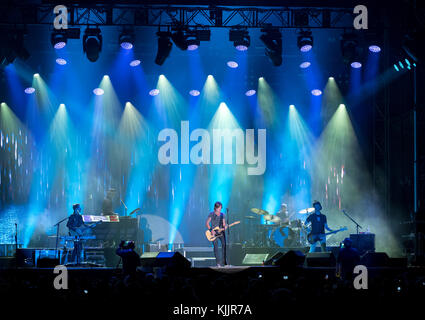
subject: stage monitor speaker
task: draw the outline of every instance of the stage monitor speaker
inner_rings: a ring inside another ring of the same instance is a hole
[[[242,262],[242,265],[263,265],[263,262],[265,262],[269,254],[267,253],[247,253],[244,258]]]
[[[264,261],[264,265],[276,265],[276,262],[285,255],[283,253],[279,251],[272,256],[266,260]]]
[[[384,252],[367,252],[361,259],[361,264],[366,266],[367,267],[385,267],[389,266],[389,259],[388,255]]]
[[[159,252],[157,251],[153,252],[146,252],[141,255],[141,266],[144,267],[154,267],[155,265],[156,257],[158,256]]]
[[[307,267],[335,267],[336,265],[336,260],[334,254],[331,252],[315,252],[311,253],[308,253],[306,259],[306,263]]]
[[[145,252],[141,257],[141,267],[156,267],[179,268],[189,268],[191,265],[190,261],[184,257],[184,256],[177,252]]]
[[[54,268],[59,265],[60,265],[59,259],[55,258],[44,257],[37,260],[37,268]]]
[[[304,253],[298,250],[290,250],[286,253],[278,252],[266,261],[264,263],[265,265],[269,265],[278,266],[285,269],[291,269],[302,266],[303,265],[305,260],[305,256]]]
[[[156,264],[161,267],[182,268],[190,268],[191,264],[190,261],[178,252],[159,252],[159,253],[156,257]]]
[[[35,253],[36,249],[20,248],[18,248],[16,254],[16,261],[17,267],[35,267],[36,265]]]

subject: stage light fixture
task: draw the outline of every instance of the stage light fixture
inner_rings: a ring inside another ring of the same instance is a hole
[[[379,53],[381,50],[380,46],[376,45],[370,45],[369,47],[369,51],[373,53]]]
[[[83,39],[83,51],[86,55],[89,61],[94,62],[98,60],[100,51],[101,51],[102,47],[103,39],[101,34],[101,30],[98,28],[91,28],[87,27],[84,34]]]
[[[26,94],[31,94],[35,92],[35,88],[31,87],[26,88],[24,91]]]
[[[191,90],[189,92],[190,95],[195,97],[200,95],[200,91],[195,89]]]
[[[159,89],[152,89],[151,91],[150,89],[149,95],[152,96],[157,96],[159,93],[160,92]]]
[[[234,61],[228,61],[227,64],[228,67],[232,68],[236,68],[238,67],[238,63]]]
[[[256,93],[256,91],[252,89],[247,91],[246,91],[245,95],[249,97],[255,95]]]
[[[199,48],[201,41],[210,41],[210,30],[207,29],[205,30],[178,28],[172,32],[171,37],[175,45],[180,49],[184,51],[186,50],[193,51]]]
[[[67,63],[67,61],[65,59],[61,58],[57,58],[56,61],[57,64],[60,65],[66,65]]]
[[[128,64],[132,67],[135,67],[139,65],[140,65],[141,61],[137,59],[133,60]]]
[[[157,31],[158,41],[158,45],[157,54],[155,59],[155,63],[158,65],[163,65],[163,64],[168,57],[171,51],[172,47],[172,42],[170,41],[171,33],[169,32],[163,32],[159,31],[158,33]]]
[[[300,51],[302,52],[306,52],[310,51],[313,47],[313,39],[312,32],[308,30],[301,30],[298,35],[297,40],[297,45]]]
[[[345,63],[350,65],[354,62],[360,63],[360,50],[358,46],[358,40],[356,35],[352,33],[346,33],[342,35],[341,40],[341,44],[340,42],[341,48],[342,56]],[[354,65],[358,66],[358,63]]]
[[[308,61],[304,61],[306,62],[302,62],[299,67],[303,69],[305,69],[309,67],[310,67],[311,63]]]
[[[171,37],[175,45],[180,49],[184,51],[185,50],[187,50],[188,46],[187,38],[185,33],[183,29],[179,29],[171,34]]]
[[[249,48],[250,44],[250,37],[247,29],[235,28],[229,30],[229,41],[233,42],[235,48],[240,51],[245,51]]]
[[[102,95],[104,94],[104,90],[101,88],[95,88],[93,91],[94,94],[98,96]]]
[[[316,96],[320,96],[322,93],[323,92],[319,89],[313,89],[311,92],[312,95]]]
[[[129,50],[133,48],[134,47],[135,37],[134,31],[131,29],[124,29],[121,34],[120,33],[119,40],[120,46],[124,49]]]
[[[2,28],[0,31],[0,65],[6,66],[9,64],[14,62],[16,58],[20,58],[22,60],[26,60],[31,56],[27,50],[24,46],[24,35],[26,34],[24,30],[19,30],[13,29],[11,30],[7,28],[6,29]]]
[[[268,28],[260,30],[264,33],[260,37],[260,39],[264,44],[266,46],[265,51],[265,55],[267,56],[274,66],[280,66],[282,63],[282,35],[278,28]]]
[[[56,49],[61,49],[65,47],[67,43],[67,39],[66,32],[65,30],[55,30],[51,35],[51,42],[52,46]]]

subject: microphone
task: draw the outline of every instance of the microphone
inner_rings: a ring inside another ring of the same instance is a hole
[[[127,207],[121,198],[120,200],[121,202],[125,208],[126,210],[127,208]]]

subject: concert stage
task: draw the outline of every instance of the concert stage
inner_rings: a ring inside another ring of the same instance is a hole
[[[237,318],[242,316],[268,320],[267,313],[286,318],[290,309],[300,318],[310,311],[318,318],[362,312],[364,304],[391,306],[413,303],[424,296],[425,236],[425,103],[425,8],[420,1],[326,0],[293,1],[262,0],[0,0],[0,292],[5,297],[0,303],[12,300],[21,304],[16,310],[46,311],[43,316],[84,315],[79,306],[96,312],[118,309],[122,319],[130,308],[141,318],[160,313],[159,319]],[[64,306],[60,313],[48,313],[52,306]],[[335,306],[344,306],[343,314],[334,311]],[[35,308],[25,308],[25,303],[33,303]]]

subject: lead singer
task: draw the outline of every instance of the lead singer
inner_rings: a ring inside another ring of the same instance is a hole
[[[226,254],[226,241],[225,232],[217,233],[212,229],[218,227],[222,229],[226,229],[226,224],[225,217],[224,213],[221,212],[222,206],[221,202],[216,202],[214,205],[214,212],[209,213],[208,217],[206,221],[206,227],[213,233],[211,234],[217,237],[213,242],[214,249],[214,253],[216,260],[217,266],[219,267],[227,265]],[[218,240],[220,240],[221,244],[221,256],[219,253]]]

